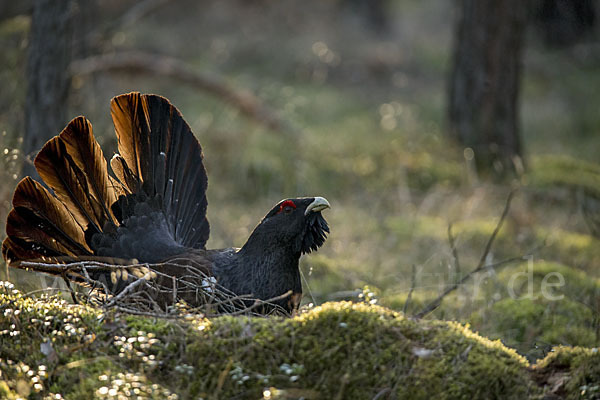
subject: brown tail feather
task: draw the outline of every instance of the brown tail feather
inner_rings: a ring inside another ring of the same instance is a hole
[[[110,210],[110,206],[116,201],[117,197],[115,191],[112,186],[108,172],[107,164],[100,146],[93,136],[91,123],[83,117],[79,117],[72,120],[59,136],[65,143],[67,152],[72,157],[74,162],[86,177],[92,198],[102,207],[102,211],[98,217],[98,222],[111,222],[116,225],[116,221]]]
[[[138,188],[141,184],[133,174],[133,173],[129,168],[124,158],[117,154],[111,159],[110,166],[120,183],[123,188],[123,191],[127,194],[131,194],[132,192],[131,188]]]
[[[166,217],[170,234],[176,243],[187,247],[204,248],[209,235],[209,225],[206,216],[207,202],[206,198],[207,178],[202,161],[203,157],[201,147],[191,130],[178,111],[167,99],[154,95],[142,95],[138,93],[130,93],[113,98],[111,105],[111,112],[118,140],[120,158],[114,159],[111,165],[117,175],[121,174],[123,183],[128,186],[131,193],[138,193],[140,184],[144,193],[150,197],[159,196],[162,200],[162,209]],[[126,176],[130,173],[134,178]]]
[[[89,122],[82,117],[78,117],[71,121],[61,134],[49,140],[38,154],[34,162],[38,172],[46,184],[53,189],[59,200],[65,204],[85,231],[89,228],[96,232],[102,232],[105,222],[114,222],[114,217],[110,212],[110,206],[116,197],[114,191],[109,183],[105,160],[101,150],[95,141]],[[90,148],[84,150],[86,146]]]
[[[99,145],[94,138],[91,125],[84,117],[78,117],[71,121],[61,133],[47,142],[35,159],[35,166],[45,183],[54,191],[54,196],[40,184],[28,177],[22,180],[17,186],[13,199],[13,209],[9,214],[6,227],[8,237],[3,244],[3,255],[9,263],[22,260],[68,256],[88,256],[94,254],[86,240],[86,231],[102,232],[107,223],[116,228],[116,219],[110,208],[116,199],[115,183],[109,177],[106,163]]]
[[[18,184],[13,197],[13,207],[7,219],[6,229],[8,237],[3,246],[7,253],[12,252],[12,256],[5,256],[9,263],[13,260],[55,256],[60,255],[91,255],[91,250],[85,242],[83,228],[77,222],[66,206],[30,177],[26,177]]]
[[[40,256],[39,251],[30,250],[32,244],[21,239],[6,237],[2,244],[2,254],[8,265],[12,267],[17,265],[19,260],[38,259]],[[44,259],[51,263],[52,257],[44,256]]]
[[[57,136],[47,142],[35,159],[35,165],[44,182],[52,189],[53,194],[28,177],[20,182],[15,192],[12,209],[7,222],[7,237],[1,249],[6,260],[16,265],[20,261],[40,259],[61,263],[66,259],[84,260],[92,256],[115,257],[146,262],[155,262],[178,254],[185,249],[194,248],[203,249],[209,234],[209,225],[206,216],[206,197],[207,177],[202,161],[202,148],[177,109],[160,96],[131,93],[113,98],[111,111],[119,144],[119,153],[110,162],[117,179],[111,177],[101,149],[93,136],[91,124],[83,117],[76,118]]]

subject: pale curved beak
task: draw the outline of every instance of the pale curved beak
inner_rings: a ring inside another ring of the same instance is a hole
[[[307,216],[309,212],[318,212],[330,207],[329,203],[325,198],[321,197],[315,197],[312,203],[310,203],[306,209],[305,214]]]

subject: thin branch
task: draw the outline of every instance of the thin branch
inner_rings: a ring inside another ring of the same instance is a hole
[[[264,305],[270,305],[274,302],[288,297],[292,295],[292,291],[290,290],[285,293],[281,295],[271,298],[267,300],[262,300],[256,299],[253,305],[250,306],[243,310],[239,310],[231,313],[226,314],[228,315],[232,315],[233,316],[242,314],[246,314],[249,311],[259,306]]]
[[[112,29],[115,30],[116,28],[123,29],[133,25],[147,15],[153,12],[160,7],[167,4],[170,0],[147,0],[143,1],[138,1],[117,20],[115,22]]]
[[[452,224],[451,222],[448,226],[447,231],[448,239],[450,247],[454,262],[454,267],[457,279],[458,280],[462,279],[461,278],[461,269],[459,257],[455,241],[455,238],[452,232]]]
[[[202,91],[208,92],[236,108],[245,116],[275,131],[296,135],[294,130],[273,111],[267,108],[258,97],[248,91],[237,91],[220,78],[204,73],[176,58],[161,54],[132,51],[91,56],[87,58],[73,61],[70,67],[71,73],[75,75],[79,74],[83,75],[107,71],[118,71],[138,74],[143,73],[162,76],[179,81]]]
[[[64,274],[62,277],[62,278],[71,296],[72,300],[74,304],[78,304],[78,300],[77,299],[74,291],[70,284],[70,283],[68,279]]]
[[[486,260],[496,237],[502,226],[508,214],[512,200],[516,191],[514,188],[509,194],[507,198],[503,212],[496,226],[485,247],[477,267],[462,278],[451,285],[435,299],[424,307],[420,312],[414,315],[414,318],[418,319],[422,318],[439,307],[444,298],[463,284],[475,274],[485,269],[490,269],[495,267],[494,264],[486,265]],[[513,261],[521,259],[524,259],[525,255],[511,259]],[[497,262],[495,266],[499,266]],[[506,262],[501,265],[507,264]]]
[[[125,29],[135,24],[142,19],[169,3],[170,0],[144,0],[136,2],[127,10],[121,12],[119,16],[110,20],[109,22],[98,27],[92,30],[84,36],[73,39],[76,44],[84,43],[86,46],[101,47],[103,42],[114,33]]]
[[[136,288],[143,284],[148,280],[145,276],[135,280],[131,283],[122,291],[117,295],[111,298],[111,299],[106,305],[106,307],[110,307],[112,306],[117,302],[122,299],[130,293]]]
[[[181,317],[179,314],[170,314],[162,312],[158,312],[140,311],[136,309],[123,306],[115,306],[115,310],[135,315],[151,317],[173,319]]]
[[[177,279],[174,275],[172,278],[173,298],[172,296],[172,299],[174,305],[177,301]]]
[[[412,299],[412,294],[416,285],[416,265],[412,263],[411,280],[411,286],[404,305],[403,308],[403,314],[406,315],[407,310],[410,303]]]
[[[260,315],[276,313],[285,314],[285,310],[273,302],[290,297],[291,291],[267,300],[256,299],[249,295],[237,295],[219,284],[191,259],[178,259],[176,263],[170,262],[153,264],[116,265],[95,260],[85,260],[64,264],[55,264],[35,262],[22,262],[17,266],[21,268],[32,268],[38,271],[61,275],[94,288],[101,286],[103,290],[95,295],[92,290],[88,294],[88,301],[95,302],[105,308],[112,308],[134,314],[171,318],[185,314],[201,314],[208,317],[220,315]],[[107,286],[105,279],[115,273],[126,287],[116,293]],[[256,312],[252,311],[261,306],[268,307]],[[167,274],[160,271],[172,271]],[[173,271],[174,267],[181,270]]]

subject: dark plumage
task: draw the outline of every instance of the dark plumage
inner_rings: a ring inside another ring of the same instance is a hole
[[[201,147],[177,109],[161,96],[130,93],[113,98],[111,112],[117,136],[119,153],[112,158],[110,165],[115,177],[110,174],[100,147],[94,138],[91,125],[84,117],[74,118],[60,134],[47,142],[35,159],[36,169],[53,194],[29,177],[23,179],[16,188],[6,226],[7,236],[2,246],[3,257],[10,266],[19,267],[23,261],[42,261],[46,263],[59,263],[82,260],[116,260],[120,263],[154,263],[189,260],[206,274],[215,278],[220,285],[236,294],[267,300],[291,291],[292,295],[275,302],[290,312],[298,306],[302,291],[298,265],[301,254],[317,250],[324,242],[329,229],[320,211],[330,206],[324,198],[312,197],[283,200],[273,207],[256,227],[242,248],[207,250],[205,246],[209,236],[209,224],[206,217],[207,201],[206,197],[207,179]],[[166,267],[159,273],[177,277],[181,270]],[[114,294],[124,289],[126,282],[120,282],[110,289]]]

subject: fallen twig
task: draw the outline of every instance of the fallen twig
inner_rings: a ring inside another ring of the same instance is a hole
[[[152,264],[117,265],[95,260],[91,260],[60,264],[55,264],[40,262],[22,262],[18,267],[25,268],[29,267],[41,271],[69,278],[90,287],[87,297],[87,301],[107,309],[111,308],[132,314],[171,318],[184,315],[195,314],[211,317],[221,315],[259,315],[275,313],[285,314],[285,310],[273,303],[290,296],[290,292],[266,300],[256,299],[249,295],[238,295],[219,285],[215,279],[207,274],[192,260],[179,259],[175,262]],[[264,305],[259,312],[253,311]],[[111,280],[113,290],[109,287]],[[163,271],[170,271],[168,275]]]
[[[131,283],[122,291],[117,295],[112,297],[105,307],[110,307],[116,304],[120,300],[129,294],[133,292],[133,290],[137,288],[145,283],[149,277],[147,279],[147,274],[140,278],[139,278]]]

